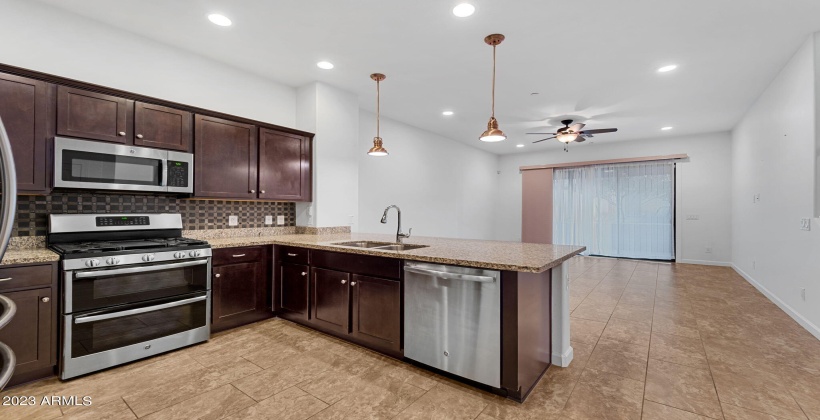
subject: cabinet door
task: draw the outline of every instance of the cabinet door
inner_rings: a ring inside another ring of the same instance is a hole
[[[311,201],[310,140],[305,137],[261,128],[260,132],[259,145],[259,197],[264,199],[298,201]]]
[[[57,92],[57,134],[67,136],[127,144],[132,140],[132,132],[130,128],[132,124],[131,118],[133,107],[133,101],[109,95],[59,85]]]
[[[354,275],[351,285],[352,295],[352,335],[358,339],[374,346],[396,351],[401,351],[401,283],[397,281],[364,276]]]
[[[212,328],[216,330],[243,324],[252,320],[265,311],[266,293],[264,274],[264,262],[243,263],[227,265],[213,268],[212,297]]]
[[[257,126],[199,115],[195,115],[195,196],[200,197],[234,198],[253,199],[257,198]]]
[[[46,368],[53,365],[52,348],[57,343],[52,343],[52,334],[53,322],[52,318],[51,287],[31,290],[1,293],[14,301],[17,307],[16,314],[9,324],[0,331],[0,341],[8,345],[15,353],[17,360],[15,375],[22,374],[39,369]]]
[[[285,264],[281,264],[280,288],[280,304],[281,310],[293,313],[299,315],[299,318],[306,320],[309,318],[308,305],[308,279],[309,269],[306,265]]]
[[[135,102],[134,130],[135,134],[134,144],[140,146],[190,152],[193,134],[193,115],[189,112],[167,107],[139,102]]]
[[[22,192],[48,193],[48,180],[51,169],[48,163],[47,138],[54,133],[48,133],[54,128],[49,116],[53,116],[53,85],[40,81],[7,74],[0,74],[0,116],[10,139],[16,170],[18,189]]]
[[[350,274],[326,269],[312,268],[312,298],[311,303],[312,317],[311,321],[318,326],[337,332],[349,333],[350,295]]]

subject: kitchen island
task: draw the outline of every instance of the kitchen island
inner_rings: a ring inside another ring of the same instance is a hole
[[[569,341],[568,260],[583,251],[585,247],[427,237],[415,237],[405,240],[406,244],[424,247],[404,250],[378,249],[379,243],[395,243],[395,235],[344,233],[342,234],[254,236],[208,239],[214,249],[273,245],[273,310],[281,317],[401,359],[414,362],[404,357],[405,328],[405,270],[408,263],[418,262],[490,270],[499,273],[500,303],[499,325],[500,333],[500,381],[493,385],[464,380],[474,385],[522,402],[550,365],[568,366],[574,356]]]

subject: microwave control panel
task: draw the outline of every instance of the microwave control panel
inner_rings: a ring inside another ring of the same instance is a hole
[[[168,162],[168,179],[167,186],[172,187],[188,187],[189,171],[189,162],[174,161],[170,160]]]

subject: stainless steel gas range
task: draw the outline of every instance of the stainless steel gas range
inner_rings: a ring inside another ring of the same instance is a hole
[[[67,379],[208,340],[210,335],[211,285],[211,248],[207,242],[181,237],[182,223],[180,214],[79,214],[75,215],[50,215],[48,242],[50,248],[61,255],[62,293],[61,311],[62,319],[60,373],[61,379]]]

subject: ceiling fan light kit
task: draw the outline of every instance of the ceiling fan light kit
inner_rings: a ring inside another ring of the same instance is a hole
[[[490,118],[487,125],[487,130],[483,132],[479,138],[481,141],[488,142],[498,142],[506,139],[506,135],[498,127],[498,123],[494,116],[495,94],[496,64],[496,47],[506,38],[501,34],[492,34],[485,37],[484,42],[493,47],[493,63],[492,86],[492,110]]]
[[[368,152],[368,155],[373,156],[386,156],[390,154],[387,151],[383,146],[383,141],[380,135],[380,82],[386,79],[386,75],[379,73],[370,74],[371,79],[376,80],[377,88],[377,133],[373,140],[373,145]]]
[[[554,138],[564,144],[564,151],[568,151],[568,145],[573,142],[581,143],[582,142],[596,134],[601,134],[605,133],[616,132],[618,128],[584,130],[585,124],[581,123],[577,123],[573,124],[573,120],[568,119],[560,121],[565,126],[560,128],[554,133],[528,133],[526,134],[553,135],[550,137],[534,141],[533,143],[537,143]]]

